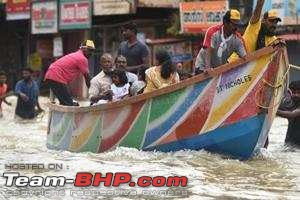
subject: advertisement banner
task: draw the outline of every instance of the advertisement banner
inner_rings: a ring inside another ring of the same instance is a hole
[[[95,0],[93,1],[94,11],[94,15],[115,15],[126,14],[135,13],[136,11],[136,5],[135,0]]]
[[[298,24],[298,16],[300,13],[300,0],[290,0],[286,1],[278,0],[266,0],[263,9],[263,13],[271,9],[273,9],[277,11],[279,15],[279,16],[282,20],[283,21],[278,23],[281,25],[293,25]],[[257,1],[258,0],[254,0],[253,3],[253,8],[255,8]]]
[[[187,33],[195,33],[204,32],[211,26],[222,23],[222,18],[228,8],[228,4],[227,1],[206,1],[204,2],[192,2],[180,3],[180,9],[181,27],[181,31]]]
[[[29,19],[30,17],[30,0],[7,0],[6,5],[6,11],[7,15],[6,15],[7,20],[12,20],[25,19]]]
[[[59,27],[61,30],[70,29],[87,29],[91,27],[91,1],[89,0],[61,0],[60,3],[60,10]]]
[[[55,1],[44,1],[42,2],[33,2],[31,12],[31,28],[32,34],[37,34],[56,33],[58,30],[58,25],[57,2]]]

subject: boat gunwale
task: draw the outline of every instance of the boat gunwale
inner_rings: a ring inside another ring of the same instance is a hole
[[[143,94],[119,101],[104,104],[95,106],[78,107],[72,106],[65,106],[49,103],[45,104],[51,111],[55,111],[67,113],[77,113],[96,112],[106,110],[113,109],[121,107],[142,101],[146,101],[148,99],[179,90],[185,88],[194,84],[205,80],[219,75],[230,70],[238,67],[244,64],[257,59],[263,56],[274,52],[279,49],[286,48],[279,45],[274,46],[269,46],[249,54],[244,58],[240,58],[234,62],[225,64],[218,67],[214,69],[214,75],[204,74],[203,73],[181,81],[179,83],[168,86],[161,89],[155,90],[154,92]]]

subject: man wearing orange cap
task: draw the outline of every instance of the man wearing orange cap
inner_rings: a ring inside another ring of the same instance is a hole
[[[223,24],[210,27],[207,31],[203,42],[203,46],[199,52],[196,60],[195,69],[196,73],[209,72],[209,74],[212,70],[212,68],[226,63],[230,55],[235,52],[241,57],[246,56],[246,51],[242,39],[240,35],[237,31],[238,27],[240,24],[240,12],[234,9],[231,9],[224,14],[223,20]]]
[[[75,79],[81,74],[83,74],[85,78],[86,84],[89,88],[90,84],[90,80],[88,62],[88,58],[91,56],[95,49],[94,42],[91,40],[87,40],[82,43],[79,50],[70,54],[66,55],[58,60],[51,64],[47,72],[46,71],[45,79],[56,97],[58,98],[61,105],[70,106],[76,106],[79,104],[73,100],[72,97],[67,88],[67,84],[68,84]]]

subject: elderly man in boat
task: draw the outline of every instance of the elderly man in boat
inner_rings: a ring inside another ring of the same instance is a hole
[[[114,66],[113,58],[111,54],[106,53],[102,55],[100,59],[100,63],[102,71],[96,76],[91,80],[91,84],[89,90],[89,95],[91,103],[91,104],[95,104],[96,103],[100,100],[108,100],[112,98],[112,94],[110,90],[110,87],[112,83],[112,78],[111,80],[112,73],[115,67]]]
[[[228,58],[235,52],[241,57],[246,56],[246,50],[242,39],[240,35],[237,30],[240,25],[240,14],[238,10],[232,9],[225,13],[223,20],[223,24],[217,25],[210,27],[207,31],[203,42],[203,46],[199,52],[196,61],[195,66],[195,70],[196,74],[204,72],[212,73],[212,67],[215,67],[227,63]]]

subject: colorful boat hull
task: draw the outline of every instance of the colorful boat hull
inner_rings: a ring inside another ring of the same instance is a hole
[[[76,152],[83,152],[88,151],[98,153],[111,150],[118,146],[130,147],[150,151],[155,150],[167,152],[187,149],[196,150],[205,149],[209,151],[227,154],[237,158],[246,159],[250,157],[258,150],[264,146],[270,128],[276,113],[278,105],[281,99],[283,89],[282,85],[287,68],[285,48],[267,48],[252,55],[244,62],[239,62],[219,67],[216,71],[216,76],[212,77],[201,75],[155,92],[151,94],[146,94],[123,101],[101,106],[86,108],[70,108],[50,104],[50,116],[47,143],[48,149],[65,150]]]

